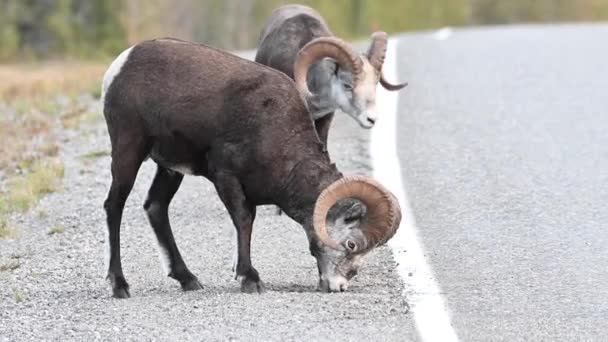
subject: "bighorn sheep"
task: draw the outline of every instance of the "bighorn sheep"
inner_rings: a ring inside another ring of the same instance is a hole
[[[363,128],[372,128],[377,118],[375,108],[376,87],[379,81],[386,90],[396,91],[406,87],[406,83],[394,85],[388,82],[381,73],[387,46],[387,34],[383,32],[375,32],[372,36],[372,42],[366,54],[360,55],[348,44],[333,34],[320,14],[311,8],[300,5],[286,5],[276,9],[271,15],[261,34],[255,61],[281,71],[296,81],[298,89],[307,100],[318,133],[323,143],[327,146],[328,131],[336,109],[340,109],[355,119]]]
[[[112,183],[104,206],[107,214],[109,258],[108,263],[108,277],[115,297],[125,298],[130,296],[127,283],[123,274],[120,255],[120,228],[123,209],[142,162],[149,157],[157,163],[157,171],[144,206],[162,252],[168,260],[168,275],[180,282],[183,291],[201,289],[200,283],[186,266],[175,243],[168,216],[168,207],[183,178],[183,173],[204,176],[213,183],[237,230],[238,254],[236,273],[241,279],[241,289],[245,292],[262,292],[264,287],[250,259],[250,239],[257,205],[276,204],[289,216],[302,225],[309,239],[309,247],[318,264],[320,289],[326,291],[344,291],[356,272],[362,256],[394,235],[401,218],[400,208],[394,196],[373,180],[362,176],[344,177],[331,162],[316,133],[308,110],[292,80],[278,71],[207,46],[174,39],[158,39],[140,43],[122,53],[111,65],[104,77],[102,93],[104,112],[112,147]],[[339,200],[347,198],[359,199],[366,209],[356,210]],[[341,239],[328,236],[328,226],[342,231]]]

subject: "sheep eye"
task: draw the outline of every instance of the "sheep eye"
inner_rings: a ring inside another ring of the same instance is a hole
[[[351,240],[348,240],[347,242],[347,246],[351,251],[354,250],[355,250],[356,246],[355,242]]]
[[[353,89],[353,88],[352,84],[344,83],[343,84],[343,88],[348,91],[352,91]]]

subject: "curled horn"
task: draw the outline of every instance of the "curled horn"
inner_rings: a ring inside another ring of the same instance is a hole
[[[372,34],[372,42],[370,46],[366,55],[370,63],[380,74],[380,84],[386,89],[390,91],[395,91],[400,90],[407,86],[409,83],[393,84],[386,80],[382,72],[382,68],[385,60],[388,43],[388,36],[385,32],[379,31]]]
[[[377,182],[368,177],[358,176],[350,176],[337,180],[329,186],[321,193],[316,202],[313,217],[313,227],[317,236],[322,243],[336,250],[344,250],[344,246],[329,237],[326,221],[328,212],[335,203],[342,199],[351,198],[361,201],[367,208],[367,214],[362,218],[360,229],[365,237],[365,243],[357,249],[357,253],[367,251],[388,241],[395,233],[399,226],[401,219],[401,212],[399,204],[395,196]]]
[[[393,84],[386,80],[383,74],[381,74],[380,80],[380,84],[386,89],[390,91],[397,91],[402,89],[406,87],[408,84],[407,82],[399,84]]]
[[[381,71],[383,66],[386,54],[388,41],[388,36],[385,32],[379,31],[373,33],[371,37],[372,41],[366,55],[370,63],[377,71]]]
[[[341,39],[334,37],[322,37],[314,40],[305,45],[299,52],[294,65],[294,77],[298,91],[306,96],[311,96],[307,83],[307,74],[311,65],[322,58],[329,57],[334,59],[343,67],[350,69],[356,81],[362,71],[363,63],[357,53],[347,44]]]

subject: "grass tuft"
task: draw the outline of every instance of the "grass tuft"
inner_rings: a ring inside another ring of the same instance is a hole
[[[59,190],[64,173],[64,167],[60,160],[56,159],[44,160],[46,161],[36,162],[33,164],[30,172],[23,177],[20,177],[12,182],[9,182],[9,189],[7,197],[10,208],[17,210],[24,211],[28,209],[39,200],[42,196]]]
[[[18,237],[19,237],[19,230],[8,223],[6,218],[0,212],[0,239],[14,239]]]
[[[32,207],[42,196],[56,191],[60,189],[64,172],[64,167],[62,162],[57,158],[34,162],[29,166],[29,170],[23,175],[15,176],[7,180],[7,191],[0,194],[0,238],[5,239],[12,239],[18,237],[18,230],[10,225],[8,221],[8,217],[12,211],[25,211]]]
[[[108,151],[103,150],[101,151],[96,151],[84,154],[80,156],[80,159],[87,160],[93,160],[108,156],[110,156],[110,152]]]
[[[38,219],[42,219],[41,220],[48,218],[48,216],[49,216],[47,211],[43,209],[39,209],[41,210],[38,210],[37,215]]]
[[[56,156],[58,152],[58,147],[53,130],[54,123],[49,117],[39,113],[28,113],[20,116],[0,115],[0,169],[4,169],[9,173],[14,173],[20,169],[23,163],[31,163],[35,160],[50,156]],[[4,111],[1,107],[0,111]]]
[[[48,235],[50,236],[58,234],[61,234],[65,232],[65,227],[62,225],[57,225],[53,227],[48,231]]]
[[[25,294],[21,291],[19,289],[13,288],[13,298],[16,303],[20,303],[24,301],[25,299]]]
[[[20,262],[18,258],[16,259],[11,259],[4,263],[0,264],[0,272],[3,272],[12,271],[20,267]]]
[[[90,102],[83,94],[99,96],[100,83],[106,67],[105,63],[71,61],[28,64],[0,64],[0,238],[14,238],[18,236],[18,230],[8,224],[8,218],[12,212],[29,210],[43,195],[56,191],[60,188],[64,171],[61,162],[56,158],[59,153],[58,132],[63,128],[78,128],[80,124],[99,120],[102,116],[98,113],[92,113]]]

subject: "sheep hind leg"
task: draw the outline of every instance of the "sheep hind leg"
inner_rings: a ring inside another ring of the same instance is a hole
[[[241,281],[241,291],[245,293],[261,293],[265,291],[264,285],[260,278],[256,269],[252,266],[250,254],[250,244],[254,218],[255,220],[256,208],[247,199],[240,184],[236,178],[227,174],[219,173],[215,175],[214,183],[219,196],[226,207],[235,226],[237,233],[237,250],[238,254],[236,268],[236,275]]]
[[[159,252],[161,261],[168,276],[178,281],[184,291],[199,290],[202,286],[196,277],[190,271],[183,260],[175,241],[171,227],[168,214],[168,210],[170,203],[180,186],[183,179],[183,175],[158,165],[156,174],[148,193],[144,206],[147,216],[157,238]]]
[[[112,143],[112,164],[111,162],[112,182],[107,198],[104,203],[106,213],[108,234],[106,247],[107,249],[107,278],[111,283],[113,297],[118,298],[130,298],[129,286],[123,274],[120,251],[120,228],[124,206],[133,186],[139,169],[147,153],[145,140],[137,135],[125,135]]]

